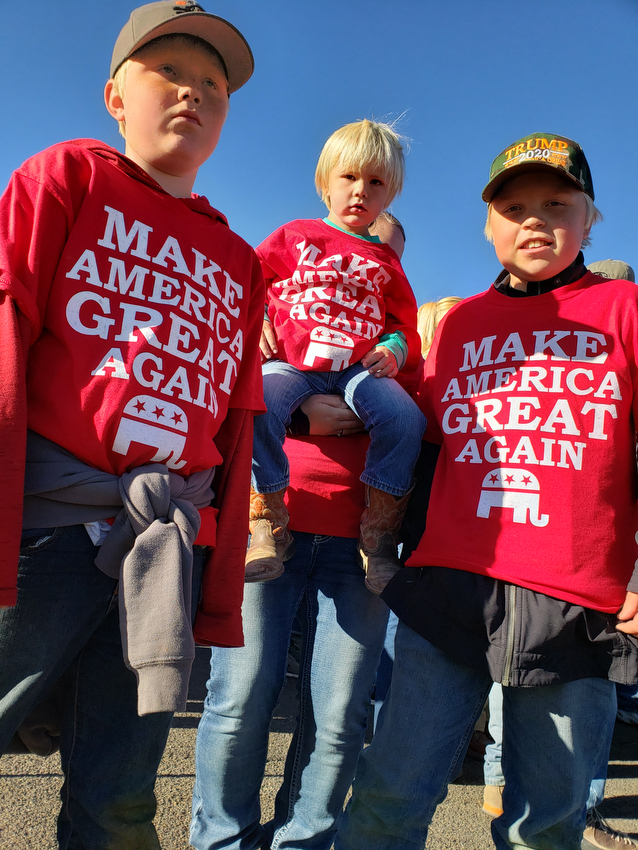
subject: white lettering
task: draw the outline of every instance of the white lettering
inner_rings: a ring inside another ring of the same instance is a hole
[[[160,371],[163,365],[161,358],[149,352],[144,352],[135,357],[132,366],[133,374],[138,383],[153,390],[157,390],[163,378],[162,372],[151,369],[148,378],[143,374],[143,369],[147,362],[153,363]]]
[[[102,376],[106,375],[106,370],[112,370],[110,377],[128,380],[130,377],[126,369],[121,351],[117,348],[112,348],[106,355],[96,369],[91,372],[92,375],[97,375]]]
[[[200,350],[195,348],[189,349],[191,342],[191,338],[200,339],[199,329],[195,324],[191,323],[174,313],[170,313],[171,325],[168,342],[163,347],[165,351],[189,362],[194,362],[200,354]]]
[[[102,287],[103,285],[98,272],[96,258],[94,252],[87,249],[83,253],[71,270],[66,274],[66,278],[80,280],[80,272],[87,273],[86,282],[97,287]]]
[[[585,415],[593,411],[594,413],[594,425],[592,431],[587,435],[591,438],[601,440],[608,440],[608,435],[604,432],[605,414],[609,414],[614,420],[618,417],[616,405],[609,405],[587,402],[582,409],[581,413]]]
[[[157,338],[153,328],[158,327],[162,324],[163,318],[161,313],[155,310],[140,307],[123,302],[120,306],[124,314],[121,327],[121,331],[114,339],[123,341],[134,342],[139,340],[134,331],[138,329],[148,343],[156,348],[161,348],[161,344]]]
[[[469,423],[473,420],[471,416],[459,416],[456,420],[456,424],[451,424],[450,421],[452,414],[457,411],[466,414],[469,412],[469,405],[465,404],[453,404],[448,407],[443,415],[441,427],[445,434],[462,433],[467,433]]]
[[[90,292],[81,292],[73,295],[66,305],[66,317],[70,327],[81,334],[98,336],[103,339],[107,339],[109,334],[109,328],[115,323],[115,319],[108,319],[103,316],[94,314],[90,317],[95,323],[92,327],[81,321],[80,310],[85,303],[97,303],[101,308],[103,313],[108,315],[111,311],[109,299]]]
[[[109,206],[104,207],[108,216],[104,236],[97,241],[98,245],[111,249],[116,249],[121,253],[128,253],[134,240],[137,239],[136,247],[130,250],[131,254],[141,259],[150,260],[147,250],[148,244],[148,237],[153,228],[136,220],[127,234],[126,230],[123,213]],[[113,241],[114,232],[117,239],[117,246]]]
[[[458,371],[467,371],[470,369],[493,364],[492,355],[492,346],[497,337],[491,336],[481,340],[478,350],[476,348],[476,342],[472,341],[464,344],[464,359],[463,364]]]

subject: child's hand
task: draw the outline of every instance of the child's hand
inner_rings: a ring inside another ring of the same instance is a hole
[[[301,404],[301,409],[309,419],[309,435],[330,435],[341,436],[360,432],[365,430],[362,422],[341,397],[334,395],[312,395]]]
[[[272,358],[278,353],[277,340],[271,321],[267,319],[264,319],[260,341],[260,348],[263,359],[268,360]]]
[[[625,601],[617,617],[620,622],[615,628],[620,631],[633,635],[638,635],[638,593],[627,591]]]
[[[397,361],[393,353],[385,346],[381,345],[377,345],[366,354],[361,361],[363,367],[368,369],[369,373],[378,378],[385,377],[394,378],[398,373]]]

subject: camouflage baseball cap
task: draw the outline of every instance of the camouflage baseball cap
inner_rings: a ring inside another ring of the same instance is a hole
[[[157,0],[134,9],[118,37],[113,51],[110,72],[111,79],[120,66],[137,50],[154,39],[167,34],[184,34],[196,36],[209,43],[222,58],[227,76],[230,94],[246,83],[254,71],[254,60],[250,47],[241,33],[229,22],[217,16],[205,12],[199,4],[190,0]]]
[[[524,170],[533,170],[537,168],[551,169],[560,173],[594,199],[594,189],[590,170],[582,148],[574,141],[558,135],[543,133],[535,133],[518,140],[510,145],[496,157],[491,166],[489,180],[482,193],[483,200],[489,203],[502,185],[510,178],[512,171],[516,168],[516,175],[520,174]]]

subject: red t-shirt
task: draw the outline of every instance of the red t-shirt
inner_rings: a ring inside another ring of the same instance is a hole
[[[638,555],[638,527],[635,424],[637,412],[638,288],[630,282],[606,280],[587,272],[580,280],[548,293],[524,299],[511,298],[493,288],[458,304],[443,320],[427,359],[417,401],[428,418],[426,437],[442,444],[431,495],[425,534],[408,564],[445,566],[491,576],[577,604],[611,613],[621,607]]]
[[[365,465],[365,456],[370,441],[367,432],[340,438],[335,436],[287,438],[284,447],[290,466],[290,483],[287,490],[286,501],[290,516],[289,527],[293,530],[323,535],[358,538],[360,521],[364,506],[364,485],[359,479]]]
[[[217,465],[221,458],[213,440],[230,407],[263,411],[261,373],[256,344],[262,323],[264,292],[260,267],[252,248],[229,229],[226,219],[202,197],[175,199],[126,157],[100,142],[84,140],[57,145],[30,159],[14,173],[0,203],[0,312],[2,359],[16,374],[2,383],[1,395],[3,468],[7,474],[1,491],[3,524],[0,575],[0,604],[16,595],[11,587],[17,558],[24,469],[25,426],[50,439],[90,465],[118,475],[148,462],[162,462],[182,476]],[[250,357],[242,356],[250,337]],[[24,367],[27,347],[26,398]]]
[[[416,368],[420,355],[420,338],[416,328],[416,301],[395,252],[386,244],[369,242],[335,228],[320,220],[297,220],[280,227],[257,247],[267,287],[268,314],[277,336],[279,357],[302,371],[341,371],[356,363],[377,344],[383,334],[402,331],[408,344],[408,356],[403,368],[407,373]]]

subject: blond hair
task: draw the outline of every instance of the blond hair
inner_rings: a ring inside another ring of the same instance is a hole
[[[128,58],[124,63],[120,65],[113,77],[113,92],[121,98],[123,97],[127,73],[130,62]],[[118,131],[123,138],[126,138],[125,125],[125,120],[118,120]]]
[[[603,220],[603,215],[596,207],[592,198],[587,194],[583,192],[586,206],[585,234],[581,243],[581,248],[591,246],[590,231],[594,224]],[[493,236],[491,222],[492,203],[490,202],[487,209],[487,216],[484,231],[485,238],[493,245]]]
[[[392,125],[363,119],[346,125],[335,131],[327,140],[320,154],[315,173],[315,183],[319,196],[330,210],[330,201],[327,192],[330,172],[335,168],[359,171],[364,168],[372,170],[384,178],[388,193],[386,200],[387,207],[401,191],[403,186],[405,167],[403,146],[401,138]]]
[[[433,341],[436,329],[440,321],[451,308],[464,299],[456,296],[448,296],[438,299],[437,301],[425,303],[418,308],[417,315],[417,329],[421,337],[421,353],[424,358],[427,356]]]

